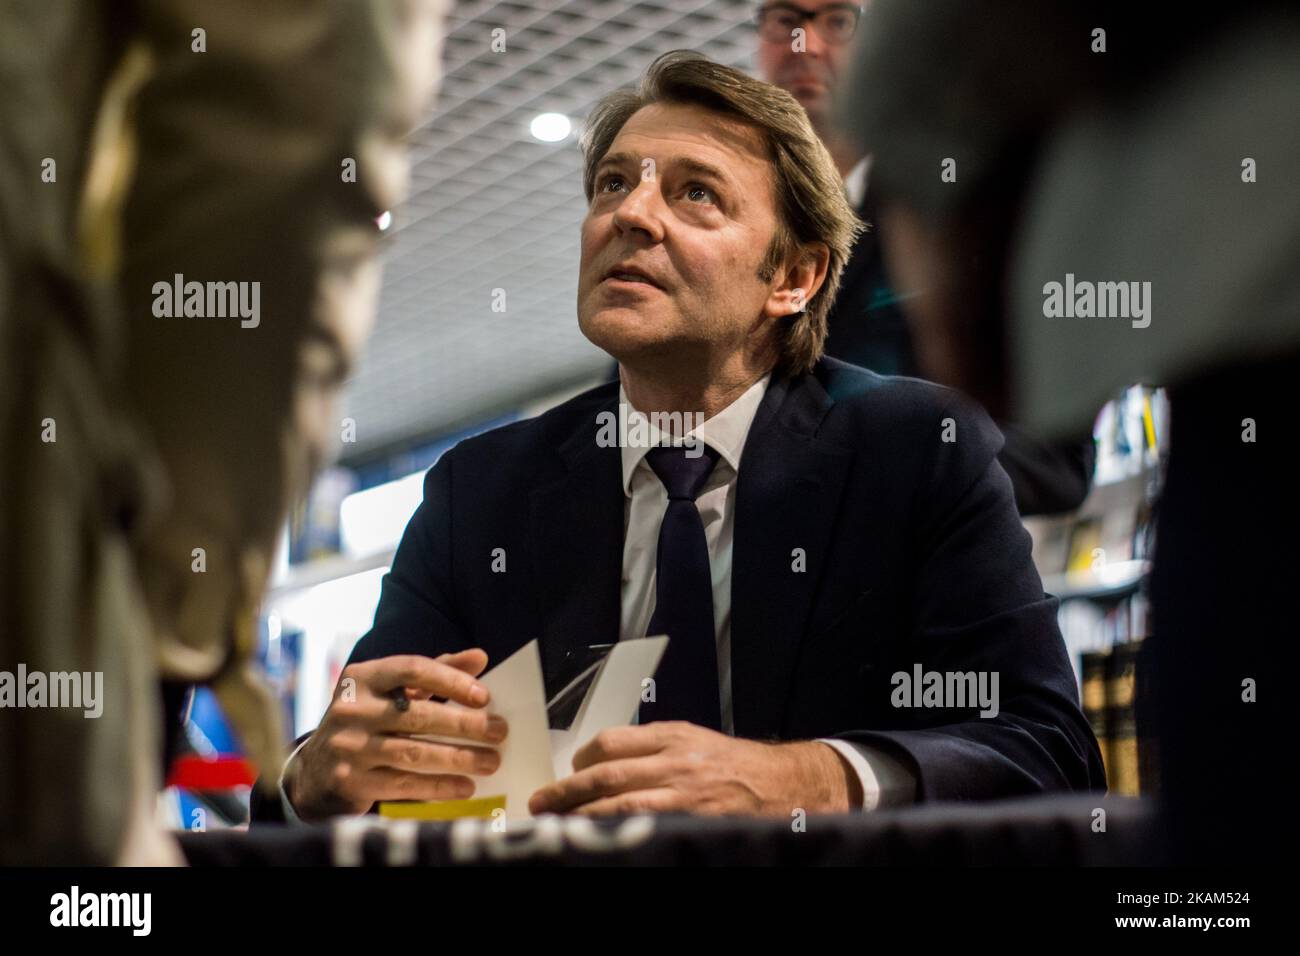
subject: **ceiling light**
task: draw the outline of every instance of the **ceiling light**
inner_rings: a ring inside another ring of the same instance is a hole
[[[540,113],[531,121],[530,132],[537,139],[544,142],[559,142],[567,138],[571,132],[572,126],[570,119],[562,113]]]

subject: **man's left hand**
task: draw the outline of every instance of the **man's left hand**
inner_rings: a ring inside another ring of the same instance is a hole
[[[818,742],[769,743],[735,738],[683,721],[667,721],[604,730],[574,754],[574,773],[535,792],[528,807],[533,814],[574,812],[591,815],[654,812],[787,816],[800,807],[807,812],[844,812],[861,805],[861,789],[855,774],[831,746]]]

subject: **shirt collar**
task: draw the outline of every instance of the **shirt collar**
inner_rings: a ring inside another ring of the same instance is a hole
[[[871,160],[871,154],[867,154],[844,176],[844,184],[847,198],[851,207],[856,211],[861,208],[866,193],[868,176]]]
[[[751,425],[767,389],[771,376],[770,371],[756,382],[732,403],[697,427],[687,431],[686,436],[694,436],[719,452],[720,460],[725,461],[738,475],[741,456]],[[633,447],[631,442],[622,442],[620,447],[623,487],[626,496],[630,497],[633,474],[650,448],[661,443],[670,443],[667,435],[662,436],[647,416],[630,405],[620,381],[619,394],[619,409],[620,419],[626,416],[629,434],[636,416],[641,418],[651,440],[644,446]]]

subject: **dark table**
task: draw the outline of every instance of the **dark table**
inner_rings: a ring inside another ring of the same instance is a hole
[[[1116,866],[1164,864],[1168,860],[1157,838],[1157,812],[1150,800],[1071,794],[972,804],[937,804],[863,814],[808,816],[805,821],[660,815],[594,820],[576,816],[544,817],[510,824],[503,833],[490,820],[470,819],[451,822],[393,821],[371,815],[308,826],[258,825],[247,831],[186,832],[179,836],[185,855],[194,866],[437,866],[467,864],[674,865],[992,865]]]

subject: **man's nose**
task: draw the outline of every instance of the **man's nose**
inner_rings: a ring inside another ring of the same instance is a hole
[[[822,60],[826,59],[829,45],[811,21],[805,21],[805,51],[802,55],[813,56]]]
[[[661,241],[663,237],[662,208],[662,199],[657,182],[651,177],[643,177],[619,204],[613,215],[615,226],[622,232],[637,230],[643,231],[655,242]]]

